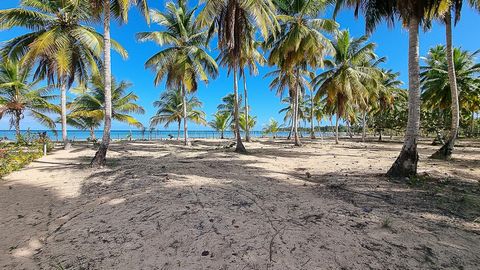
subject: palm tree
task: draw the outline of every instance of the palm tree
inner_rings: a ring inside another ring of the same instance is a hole
[[[408,26],[409,36],[409,51],[408,55],[409,69],[409,114],[404,143],[401,151],[397,159],[386,174],[393,177],[407,177],[416,175],[419,156],[418,155],[417,144],[419,136],[420,124],[420,81],[419,58],[419,28],[421,25],[428,26],[430,16],[433,11],[439,12],[439,1],[425,0],[405,0],[401,1],[395,0],[337,0],[334,15],[344,5],[354,6],[356,17],[361,9],[365,15],[366,27],[367,32],[371,33],[382,20],[386,20],[389,25],[393,25],[397,17],[402,21],[403,25]]]
[[[103,73],[104,77],[105,109],[104,126],[102,140],[100,146],[91,162],[91,166],[104,166],[106,162],[106,156],[110,141],[112,114],[112,92],[111,81],[112,77],[111,70],[111,50],[112,44],[115,48],[115,42],[111,41],[110,28],[112,14],[111,13],[113,10],[113,16],[123,23],[128,22],[128,12],[132,5],[138,6],[149,24],[149,20],[148,9],[147,0],[87,0],[91,4],[90,8],[96,13],[99,19],[103,13],[104,48],[103,46]]]
[[[428,111],[439,109],[448,114],[452,113],[452,118],[455,117],[455,109],[452,105],[456,99],[452,94],[449,71],[449,62],[447,58],[448,52],[445,46],[437,46],[430,49],[429,53],[425,60],[426,65],[421,67],[422,89],[423,90],[422,97],[425,106]],[[459,104],[459,108],[465,109],[474,100],[473,96],[478,96],[480,79],[476,76],[480,71],[480,64],[476,63],[474,59],[480,52],[480,50],[473,52],[464,51],[458,48],[454,48],[453,53],[453,64],[455,68],[455,76],[456,80],[455,84],[457,88],[457,96]],[[433,154],[433,158],[439,158],[444,159],[445,148],[446,142],[440,153],[438,151]],[[447,141],[451,139],[451,129]]]
[[[222,103],[217,106],[217,110],[221,113],[225,113],[229,115],[232,120],[234,118],[235,108],[235,95],[233,94],[228,94],[222,98]],[[242,102],[242,97],[241,95],[237,97],[238,104]],[[241,114],[243,111],[240,109],[239,109]]]
[[[182,91],[171,89],[162,93],[159,100],[153,103],[154,107],[158,108],[156,113],[150,120],[150,126],[154,127],[161,123],[165,123],[166,128],[172,123],[176,122],[178,124],[177,139],[178,141],[180,138],[180,133],[181,123],[184,118],[183,104],[184,104]],[[187,119],[197,124],[202,124],[206,126],[205,113],[197,108],[201,108],[202,104],[195,96],[186,97]]]
[[[239,117],[240,118],[239,120],[240,128],[244,131],[251,130],[256,124],[256,116],[250,116],[248,119],[246,113],[242,113]]]
[[[229,113],[221,112],[219,111],[214,114],[214,119],[208,123],[208,125],[221,133],[221,139],[224,139],[224,134],[225,130],[227,130],[231,121],[231,114]]]
[[[238,85],[238,73],[243,68],[242,63],[242,59],[246,59],[245,54],[245,45],[251,42],[252,33],[255,25],[260,30],[260,34],[266,39],[271,31],[276,31],[277,27],[277,23],[275,19],[275,8],[270,0],[206,0],[204,8],[199,15],[199,22],[200,26],[210,26],[211,32],[216,31],[218,38],[218,47],[221,52],[221,56],[224,60],[222,65],[228,67],[228,73],[233,72],[235,102],[234,103],[234,117],[236,140],[236,152],[243,153],[247,152],[243,144],[240,133],[239,118]]]
[[[66,106],[67,102],[66,93],[75,80],[85,81],[89,72],[93,74],[97,73],[100,65],[101,50],[104,45],[102,36],[93,28],[82,24],[91,21],[92,14],[86,1],[67,0],[63,1],[22,0],[19,8],[0,10],[0,29],[9,29],[15,27],[23,27],[32,31],[8,41],[2,50],[3,58],[21,59],[25,64],[30,65],[37,64],[37,68],[34,74],[36,79],[46,77],[49,83],[58,85],[61,90],[61,112],[62,136],[65,148],[69,148],[69,143],[67,135],[67,110]],[[124,53],[120,46],[115,44],[119,51]]]
[[[455,15],[455,24],[460,20],[463,1],[461,0],[453,1],[447,0],[443,0],[442,3],[449,6],[444,14],[441,14],[441,19],[445,22],[446,36],[446,55],[448,66],[448,74],[451,96],[451,129],[448,138],[440,149],[439,149],[430,157],[438,159],[450,160],[454,149],[455,141],[458,135],[460,117],[459,96],[457,84],[456,74],[453,56],[454,55],[452,41],[453,37],[452,30],[452,11]],[[470,3],[474,8],[480,9],[480,1],[475,0],[471,0]]]
[[[272,134],[273,139],[274,139],[276,138],[276,134],[279,132],[280,128],[279,124],[278,123],[274,118],[270,119],[269,123],[265,128],[264,126],[263,132],[266,134]]]
[[[40,80],[29,81],[32,71],[29,66],[23,66],[17,61],[13,60],[3,59],[0,65],[0,119],[7,115],[10,116],[10,125],[15,128],[17,140],[21,137],[20,128],[20,121],[27,112],[39,122],[53,130],[55,127],[55,122],[45,113],[58,112],[58,108],[49,102],[49,100],[56,97],[47,95],[51,88],[45,87],[36,88]]]
[[[268,59],[269,65],[276,65],[286,76],[290,76],[293,78],[288,86],[294,105],[293,129],[294,133],[294,144],[299,147],[301,144],[298,134],[298,103],[300,96],[300,73],[307,70],[307,67],[315,68],[321,66],[324,57],[333,51],[331,44],[328,38],[323,35],[324,32],[331,33],[335,31],[339,26],[334,21],[317,18],[319,12],[325,9],[327,2],[323,1],[283,0],[274,0],[280,14],[276,16],[280,24],[280,34],[276,38],[271,36],[266,45],[272,49]],[[293,80],[295,78],[299,80]]]
[[[272,76],[273,78],[269,86],[270,89],[276,89],[276,96],[283,97],[288,88],[288,97],[282,98],[282,103],[288,103],[288,107],[281,109],[280,113],[286,112],[284,120],[290,120],[291,124],[291,132],[287,139],[290,139],[292,134],[294,135],[297,147],[301,145],[298,136],[298,120],[304,118],[304,107],[305,103],[303,97],[306,90],[310,88],[309,77],[311,79],[312,73],[306,70],[304,66],[297,66],[294,73],[283,69],[278,69],[267,73],[264,77]],[[291,86],[295,84],[295,88]],[[299,95],[295,95],[297,91]]]
[[[165,27],[165,31],[148,32],[144,32],[137,34],[137,38],[141,41],[155,41],[158,45],[167,47],[153,56],[146,62],[145,66],[156,72],[155,81],[155,85],[158,85],[163,78],[167,78],[166,84],[168,88],[179,88],[182,92],[184,107],[183,105],[184,144],[189,145],[188,138],[187,118],[188,120],[186,101],[187,92],[191,93],[197,91],[198,79],[208,84],[208,76],[215,77],[218,75],[218,68],[214,59],[202,48],[207,39],[207,31],[202,30],[196,22],[194,15],[196,8],[192,10],[188,10],[185,1],[179,1],[179,7],[172,3],[167,3],[167,13],[162,13],[156,10],[151,10],[151,20]]]
[[[317,91],[315,98],[318,102],[324,96],[326,101],[326,106],[336,115],[335,134],[335,143],[339,143],[338,138],[339,134],[338,130],[340,117],[348,120],[352,120],[355,108],[363,108],[367,107],[366,101],[371,94],[369,89],[376,89],[368,86],[375,85],[374,75],[378,73],[378,71],[371,62],[379,60],[374,53],[375,43],[367,43],[368,37],[364,36],[357,38],[351,38],[348,29],[337,33],[333,46],[335,50],[335,55],[332,60],[325,60],[325,65],[327,70],[315,77],[312,82]]]
[[[91,139],[95,139],[94,134],[95,128],[99,127],[105,116],[105,95],[103,77],[97,76],[90,79],[90,84],[81,86],[74,91],[81,94],[70,104],[71,112],[69,116],[70,121],[73,125],[82,129],[87,129],[90,131]],[[112,86],[112,119],[121,122],[140,128],[144,127],[137,119],[129,114],[142,114],[145,112],[142,106],[137,104],[138,96],[132,92],[126,92],[133,84],[121,80],[118,84],[112,77],[111,88]]]

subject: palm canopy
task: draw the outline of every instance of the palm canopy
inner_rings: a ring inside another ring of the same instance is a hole
[[[317,18],[320,11],[326,8],[328,1],[292,0],[275,0],[274,3],[278,7],[279,13],[276,17],[280,24],[280,32],[277,37],[271,36],[265,46],[272,48],[268,60],[269,65],[276,65],[285,70],[289,70],[299,64],[306,64],[314,68],[322,65],[322,61],[325,56],[334,52],[330,40],[322,33],[334,33],[338,27],[338,24],[332,20]]]
[[[271,32],[275,32],[278,28],[278,24],[275,17],[275,7],[270,0],[205,0],[205,5],[199,16],[198,24],[203,27],[209,26],[209,36],[216,30],[218,37],[218,47],[223,55],[222,58],[230,60],[224,63],[230,70],[234,68],[237,69],[243,68],[245,64],[246,57],[241,55],[247,53],[254,36],[254,30],[257,26],[262,37],[266,39]]]
[[[231,121],[231,114],[223,112],[218,111],[212,116],[214,116],[212,121],[209,122],[208,125],[218,131],[220,131],[222,132],[228,129],[230,121]]]
[[[56,97],[48,94],[52,88],[44,87],[37,87],[39,80],[29,81],[31,77],[31,69],[27,66],[22,66],[19,62],[14,60],[2,59],[0,66],[0,120],[5,116],[10,116],[10,125],[15,128],[18,136],[20,131],[20,121],[24,116],[28,112],[35,120],[51,129],[55,129],[55,123],[48,115],[48,113],[56,113],[59,111],[58,107],[48,102]]]
[[[79,127],[86,128],[96,127],[100,126],[105,114],[105,95],[103,79],[98,76],[91,79],[89,84],[77,87],[74,92],[81,94],[70,104],[71,111],[72,110],[69,116],[71,120],[70,123],[78,123]],[[132,84],[125,81],[116,82],[115,79],[112,79],[112,119],[140,128],[144,126],[130,114],[143,114],[144,110],[143,107],[137,104],[138,96],[132,92],[127,92],[132,85]]]
[[[86,1],[90,3],[90,7],[93,11],[97,18],[100,17],[103,11],[104,3],[108,1],[110,5],[110,9],[113,13],[114,17],[118,19],[122,23],[128,22],[128,13],[132,6],[136,6],[144,16],[148,23],[150,22],[149,9],[147,0],[86,0]]]
[[[222,103],[217,106],[217,110],[221,113],[225,113],[229,115],[233,118],[234,111],[235,105],[235,98],[234,94],[228,94],[222,98]],[[242,97],[241,94],[238,98],[238,103],[242,103]],[[240,113],[242,112],[240,108]]]
[[[103,37],[94,28],[84,25],[92,21],[93,16],[87,0],[51,0],[47,1],[37,0],[22,0],[19,7],[0,11],[0,29],[10,29],[14,27],[23,27],[32,31],[6,42],[2,50],[3,57],[15,59],[22,59],[27,65],[38,64],[34,76],[38,78],[47,78],[50,82],[54,82],[71,85],[76,80],[86,80],[89,73],[96,74],[101,67],[101,57],[103,45]],[[117,43],[113,41],[114,48],[126,58],[126,51]]]
[[[446,3],[450,4],[450,0],[442,1],[444,0],[336,0],[336,3],[334,11],[334,17],[338,14],[339,10],[344,6],[354,7],[355,11],[355,16],[358,16],[359,12],[363,11],[366,23],[366,29],[368,33],[371,33],[382,20],[385,20],[389,26],[393,26],[396,19],[400,19],[404,25],[408,25],[411,19],[414,19],[428,28],[434,13],[437,16],[447,11],[449,6]],[[474,2],[478,0],[470,0]]]
[[[146,67],[152,69],[156,74],[154,82],[157,86],[163,78],[166,78],[167,88],[179,88],[184,86],[190,92],[196,91],[198,86],[198,79],[207,83],[209,76],[215,78],[218,74],[218,68],[215,60],[202,48],[207,39],[207,31],[202,30],[196,22],[194,14],[197,9],[188,10],[185,2],[181,0],[178,6],[171,2],[166,4],[167,12],[163,13],[156,10],[151,10],[150,16],[152,21],[164,27],[165,31],[147,32],[142,32],[137,34],[137,39],[141,41],[152,41],[165,48],[151,57],[145,64]]]
[[[175,89],[171,89],[162,93],[159,100],[158,100],[153,103],[154,107],[158,108],[156,114],[151,118],[150,122],[150,126],[154,127],[162,123],[167,127],[172,123],[181,123],[183,116],[183,99],[181,91]],[[198,98],[193,96],[191,96],[186,99],[187,115],[187,119],[195,123],[200,124],[206,124],[205,113],[199,109],[203,105]]]
[[[375,75],[380,72],[375,66],[384,59],[378,58],[374,52],[375,44],[368,42],[368,37],[352,38],[347,30],[337,33],[333,46],[335,50],[335,55],[332,60],[326,60],[325,63],[327,70],[315,77],[312,83],[317,90],[315,101],[325,97],[327,106],[336,112],[339,117],[346,117],[351,108],[350,107],[356,106],[362,108],[368,107],[367,102],[372,95],[371,91],[376,88]]]
[[[425,65],[421,67],[422,73],[421,72],[422,90],[422,98],[426,107],[430,109],[436,108],[447,109],[451,106],[451,94],[448,72],[448,67],[446,55],[446,50],[444,46],[440,45],[430,49],[428,56],[424,59]],[[455,68],[456,77],[460,103],[461,108],[468,103],[472,96],[480,95],[480,80],[477,75],[480,73],[480,64],[475,63],[475,58],[480,52],[480,50],[472,52],[466,51],[456,47],[453,52],[453,60]]]

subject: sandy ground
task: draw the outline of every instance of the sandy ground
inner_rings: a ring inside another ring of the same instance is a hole
[[[86,165],[94,151],[87,146],[78,145],[69,151],[59,150],[0,181],[0,269],[480,269],[480,143],[460,142],[454,161],[444,162],[425,159],[434,149],[425,142],[420,147],[422,161],[420,165],[421,177],[407,184],[392,181],[382,176],[400,151],[401,143],[365,143],[343,141],[338,147],[330,141],[306,142],[304,147],[294,148],[286,141],[264,140],[246,144],[250,154],[239,155],[223,147],[227,141],[194,141],[192,148],[186,148],[175,142],[117,142],[112,145],[108,168],[94,171]]]

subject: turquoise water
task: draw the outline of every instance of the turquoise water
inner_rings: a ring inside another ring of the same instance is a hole
[[[177,138],[177,131],[167,130],[156,130],[151,132],[147,130],[144,132],[137,130],[111,130],[111,137],[113,140],[132,139],[161,140],[159,139]],[[189,138],[206,139],[204,138],[213,139],[220,139],[220,132],[214,131],[207,131],[193,130],[188,132]],[[73,141],[83,141],[90,137],[89,131],[69,130],[68,133],[68,138]],[[47,132],[47,134],[52,140],[56,141],[61,140],[61,131],[54,132],[49,130],[33,130],[27,131],[23,130],[22,134],[29,132],[34,135],[43,132]],[[11,130],[0,130],[0,138],[2,139],[15,140],[15,131]],[[266,135],[261,131],[250,131],[251,137],[266,137]],[[233,131],[227,131],[223,133],[225,138],[233,138]],[[103,130],[97,130],[95,133],[96,138],[99,139],[102,137]],[[288,137],[288,132],[279,132],[276,137]],[[309,134],[304,131],[303,136],[309,136]],[[180,132],[180,137],[183,137],[183,131]],[[321,136],[319,132],[316,136]]]

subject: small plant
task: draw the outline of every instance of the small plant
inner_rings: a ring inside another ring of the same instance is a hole
[[[391,218],[389,217],[385,217],[387,218],[384,218],[382,222],[382,226],[380,227],[385,228],[389,229],[392,228],[392,224],[393,222]]]

